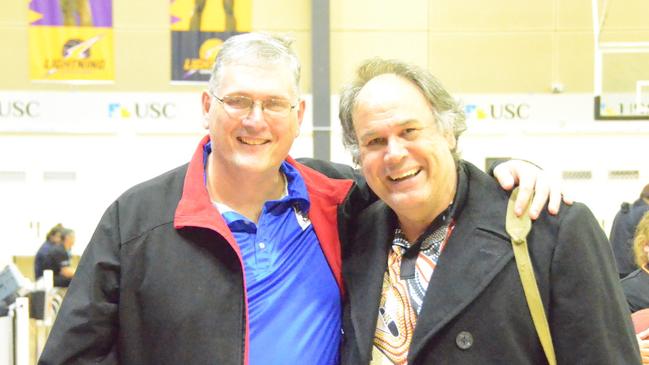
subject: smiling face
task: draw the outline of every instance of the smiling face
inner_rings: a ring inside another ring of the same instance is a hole
[[[416,86],[409,81],[393,74],[383,74],[369,81],[359,92],[353,112],[353,123],[359,143],[361,169],[370,186],[383,201],[395,211],[402,225],[406,222],[416,222],[427,225],[449,205],[454,197],[456,185],[456,168],[451,152],[456,143],[452,133],[443,133],[438,129],[430,105]]]
[[[298,107],[291,110],[288,116],[280,118],[268,118],[261,109],[258,102],[248,115],[238,119],[230,117],[220,102],[207,92],[204,92],[202,101],[205,118],[204,126],[209,132],[212,143],[212,159],[216,168],[232,174],[261,173],[277,172],[282,162],[287,156],[294,140],[298,135],[304,111],[304,102],[300,101]],[[287,67],[281,64],[261,65],[233,65],[224,65],[218,89],[213,91],[220,99],[227,95],[234,96],[246,96],[255,100],[264,100],[272,98],[288,100],[293,105],[298,102],[292,74]]]

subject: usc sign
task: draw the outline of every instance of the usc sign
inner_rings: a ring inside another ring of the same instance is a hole
[[[36,101],[10,100],[0,100],[0,118],[34,118],[39,116],[40,103]]]

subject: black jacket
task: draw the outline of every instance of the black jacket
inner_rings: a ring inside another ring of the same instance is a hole
[[[249,336],[246,293],[243,280],[243,269],[236,243],[224,220],[211,203],[203,179],[203,139],[190,163],[129,189],[107,209],[83,255],[55,322],[40,360],[41,365],[63,364],[180,365],[201,365],[205,364],[236,365],[247,364],[247,352]],[[324,254],[342,291],[340,243],[338,239],[337,209],[341,207],[352,186],[352,180],[333,180],[290,159],[304,179],[311,203],[309,215]]]
[[[621,283],[631,312],[635,312],[642,309],[649,308],[649,273],[643,269],[638,269],[622,279]]]
[[[632,204],[626,203],[622,204],[620,209],[616,215],[613,222],[610,235],[610,241],[615,258],[620,278],[623,278],[638,268],[635,263],[633,251],[633,240],[636,228],[643,215],[649,211],[649,205],[641,197]]]
[[[545,359],[525,301],[510,241],[504,227],[508,193],[500,189],[494,180],[469,163],[462,163],[461,167],[468,176],[468,192],[462,209],[456,217],[456,225],[431,278],[411,343],[408,364],[543,364]],[[596,364],[609,365],[640,364],[640,359],[627,306],[618,280],[609,244],[590,211],[582,204],[576,203],[572,206],[562,206],[559,216],[550,216],[544,211],[535,223],[528,238],[531,255],[549,323],[559,364]],[[383,277],[396,223],[392,211],[380,200],[362,212],[352,223],[356,228],[355,234],[343,245],[343,275],[348,293],[344,313],[345,336],[342,354],[342,364],[361,365],[370,363]]]

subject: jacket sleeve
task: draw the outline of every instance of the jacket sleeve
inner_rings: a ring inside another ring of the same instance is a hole
[[[552,258],[550,278],[551,282],[551,300],[549,318],[558,364],[639,364],[640,360],[638,347],[631,322],[630,313],[621,288],[609,244],[593,215],[583,204],[577,204],[565,210],[565,215],[561,215],[557,234],[558,242]]]
[[[119,251],[120,241],[118,214],[118,202],[108,208],[100,222],[80,261],[79,265],[59,311],[38,364],[43,365],[66,364],[118,364],[117,352],[120,269]]]
[[[640,280],[645,273],[639,269],[628,275],[628,276],[621,280],[621,285],[631,313],[633,313],[642,309],[649,307],[647,304],[649,296],[646,285],[640,286]]]

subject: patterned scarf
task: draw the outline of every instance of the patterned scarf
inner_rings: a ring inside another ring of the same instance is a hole
[[[414,275],[402,276],[402,268],[406,267],[404,260],[408,260],[404,255],[411,245],[398,227],[395,231],[392,248],[388,258],[388,267],[384,276],[376,330],[375,334],[371,365],[382,365],[407,364],[408,351],[416,324],[418,315],[421,309],[428,285],[441,253],[453,228],[453,224],[446,223],[441,225],[424,238],[414,264]]]

